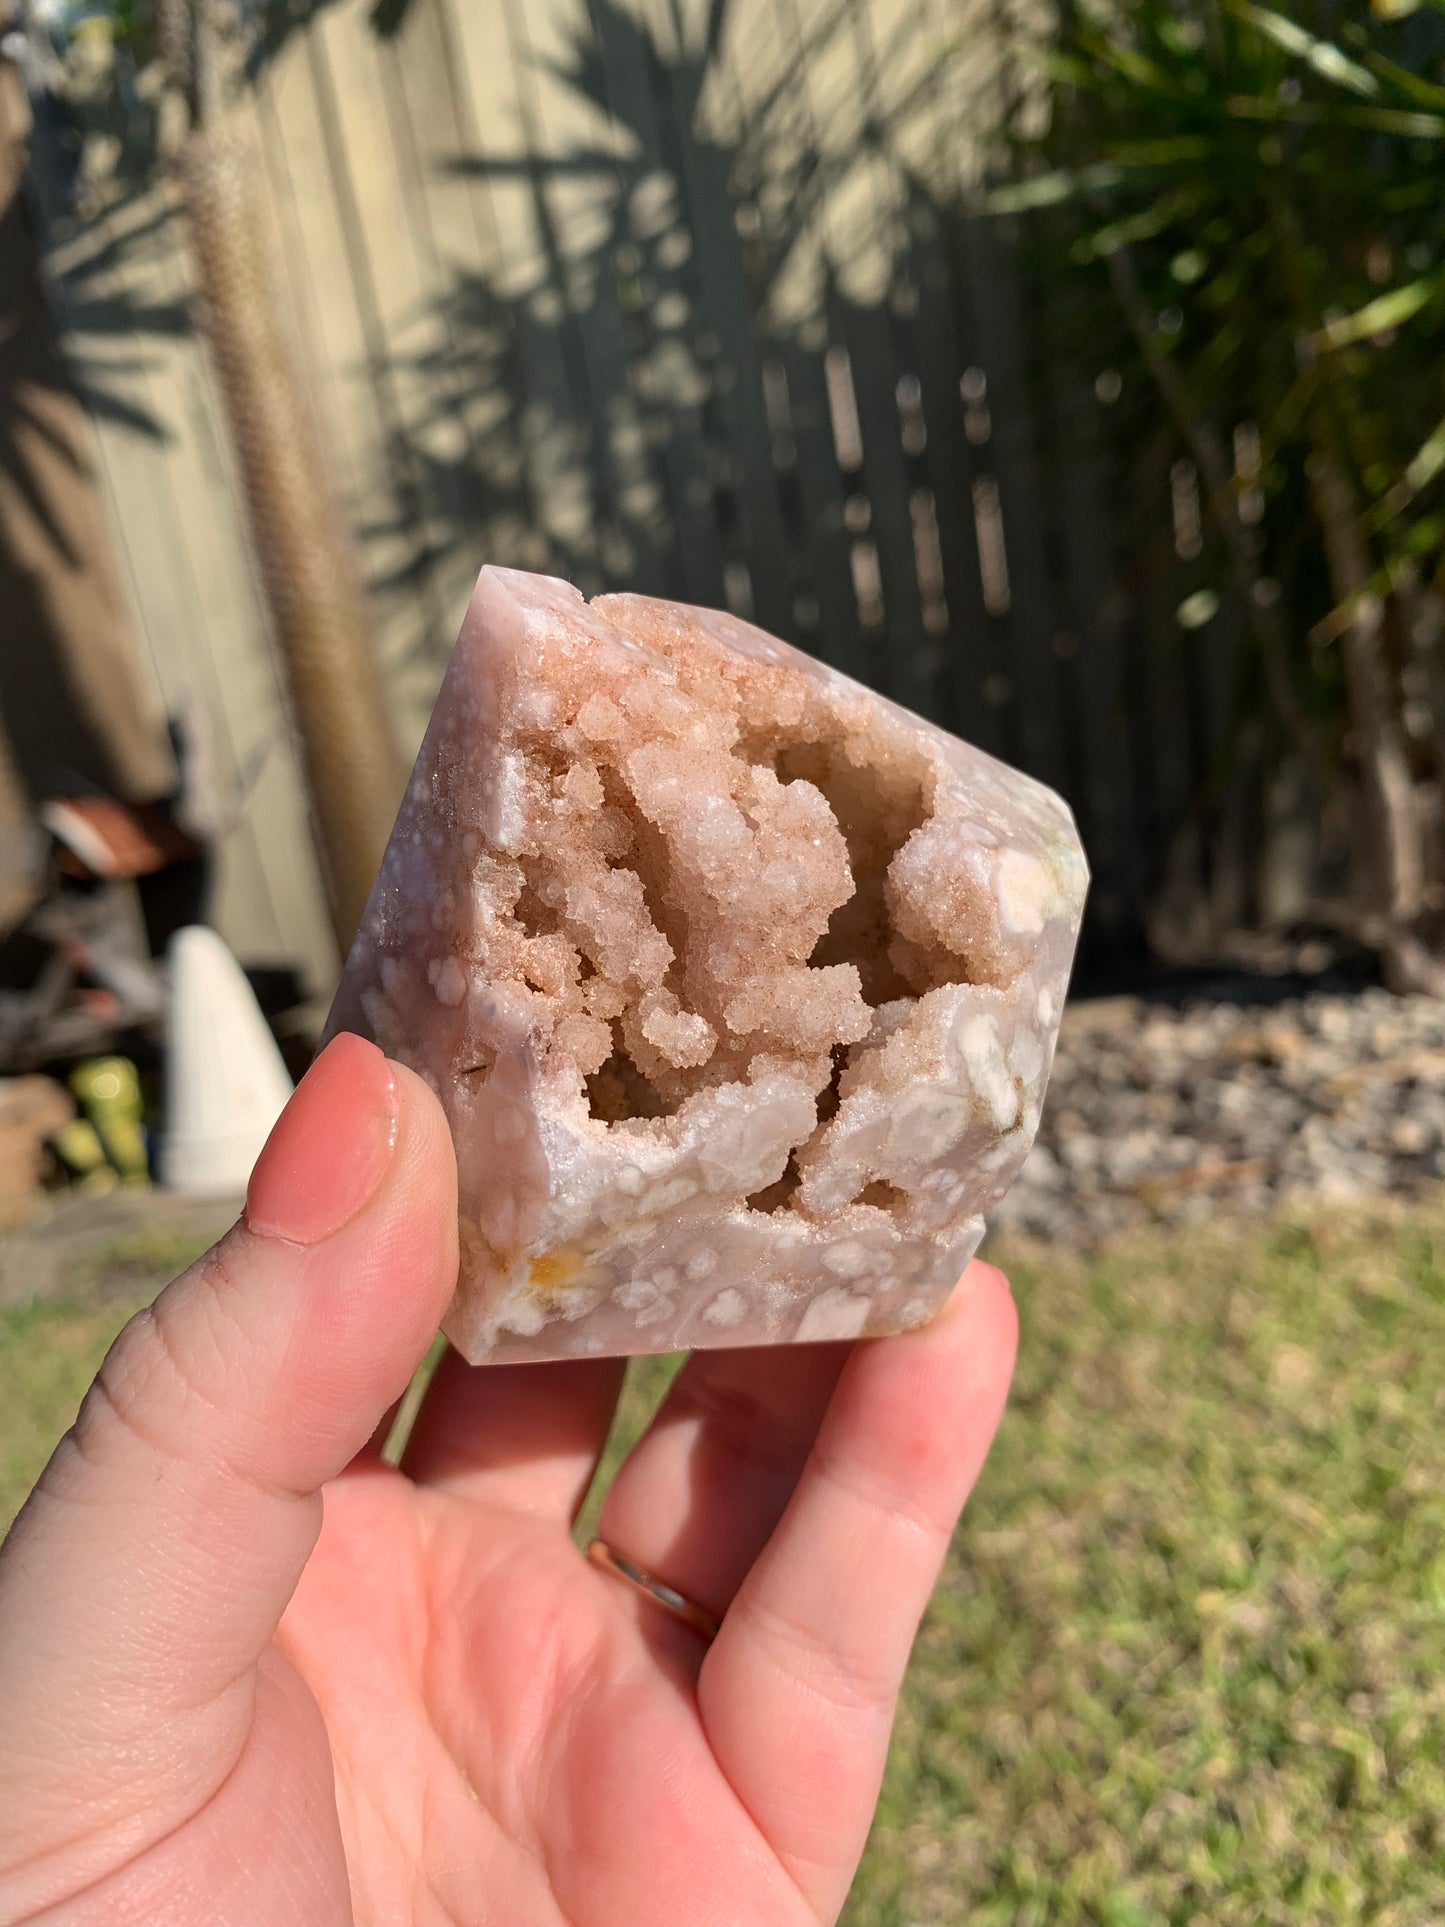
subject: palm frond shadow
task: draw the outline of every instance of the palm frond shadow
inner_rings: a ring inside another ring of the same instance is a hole
[[[10,766],[32,803],[62,790],[118,786],[119,772],[104,726],[88,709],[71,668],[71,653],[85,638],[67,634],[60,608],[98,607],[85,597],[106,594],[96,576],[77,604],[71,588],[97,566],[95,477],[85,419],[113,423],[151,441],[164,441],[167,430],[135,390],[148,365],[147,340],[184,334],[190,321],[180,305],[139,301],[100,291],[107,263],[102,249],[67,276],[68,319],[84,333],[85,356],[62,357],[40,275],[42,241],[24,185],[17,180],[0,210],[0,502],[0,600],[15,647],[0,650],[0,725]]]
[[[851,9],[841,0],[812,21],[810,45],[753,100],[714,111],[731,83],[721,55],[730,9],[720,0],[682,20],[669,45],[615,0],[578,1],[560,52],[543,58],[513,41],[520,70],[518,139],[512,153],[457,156],[450,169],[527,212],[506,234],[495,265],[456,271],[434,312],[433,345],[410,365],[426,404],[393,454],[435,508],[438,546],[565,574],[589,593],[621,586],[739,610],[802,644],[858,669],[867,637],[848,581],[843,501],[865,483],[838,468],[828,399],[829,348],[848,336],[887,337],[887,267],[874,303],[847,294],[848,268],[819,213],[858,155],[828,152],[800,124],[800,65],[847,31]],[[889,235],[875,219],[845,240],[902,264],[922,240],[906,214]],[[559,139],[542,125],[532,97],[541,81],[559,91],[578,136]],[[589,190],[587,224],[569,218],[580,190]],[[894,584],[899,603],[918,598],[916,582]],[[388,580],[399,587],[421,563],[410,562]],[[886,683],[893,672],[880,658],[871,672]],[[895,442],[877,461],[903,463]]]

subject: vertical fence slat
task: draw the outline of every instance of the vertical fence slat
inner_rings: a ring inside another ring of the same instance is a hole
[[[1008,568],[1011,699],[1022,758],[1030,772],[1059,788],[1066,776],[1052,639],[1056,630],[1040,507],[1040,479],[1035,458],[1032,413],[1023,356],[1024,309],[1016,266],[982,220],[970,220],[963,226],[981,359],[988,378],[989,405],[994,422],[989,448],[997,480]]]
[[[857,603],[851,580],[848,536],[844,521],[845,488],[836,461],[826,385],[820,355],[789,338],[779,348],[787,383],[805,540],[811,562],[818,609],[816,646],[822,658],[847,674],[862,679],[867,669],[859,629]]]
[[[926,712],[931,708],[933,676],[924,654],[925,641],[909,506],[909,479],[900,444],[892,332],[887,312],[840,300],[835,304],[833,330],[847,351],[861,430],[863,486],[869,509],[867,536],[878,556],[883,616],[881,635],[869,650],[873,680],[896,700]]]
[[[915,244],[915,267],[920,306],[914,329],[930,478],[934,495],[945,595],[949,620],[939,698],[947,724],[992,754],[1003,752],[997,711],[982,699],[992,623],[984,604],[973,509],[971,465],[958,380],[966,362],[955,330],[946,268],[936,257],[943,240],[940,236],[932,248]]]
[[[307,67],[315,103],[325,169],[356,309],[375,437],[362,477],[361,526],[365,527],[394,511],[397,530],[407,539],[406,595],[396,613],[401,653],[417,644],[416,615],[433,635],[439,634],[446,607],[435,577],[435,558],[404,394],[404,370],[394,350],[395,335],[406,314],[406,303],[416,304],[413,256],[409,245],[398,245],[393,230],[406,227],[391,143],[376,141],[377,123],[384,122],[370,37],[361,40],[346,17],[323,14],[309,24],[304,34]]]

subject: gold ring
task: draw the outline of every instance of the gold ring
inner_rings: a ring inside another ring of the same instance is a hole
[[[654,1601],[710,1643],[719,1632],[719,1619],[618,1553],[600,1538],[594,1538],[587,1547],[586,1556],[591,1563],[628,1583]]]

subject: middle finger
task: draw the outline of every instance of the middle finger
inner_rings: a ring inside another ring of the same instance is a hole
[[[438,1487],[469,1501],[548,1515],[569,1524],[583,1502],[609,1431],[624,1368],[621,1359],[574,1359],[542,1364],[470,1365],[450,1347],[442,1358],[424,1398],[401,1458],[401,1470],[416,1482]]]

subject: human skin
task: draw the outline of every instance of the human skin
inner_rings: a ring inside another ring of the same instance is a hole
[[[340,1036],[312,1066],[256,1167],[241,1222],[122,1332],[0,1553],[0,1922],[356,1927],[791,1927],[836,1919],[871,1821],[903,1667],[956,1519],[981,1466],[1006,1398],[1017,1332],[1003,1276],[976,1262],[932,1324],[896,1339],[694,1356],[611,1486],[599,1526],[606,1541],[724,1620],[712,1645],[645,1595],[582,1559],[569,1534],[612,1419],[621,1361],[475,1368],[444,1358],[396,1470],[377,1456],[390,1414],[433,1336],[455,1280],[455,1167],[442,1110],[423,1082],[357,1038]]]

